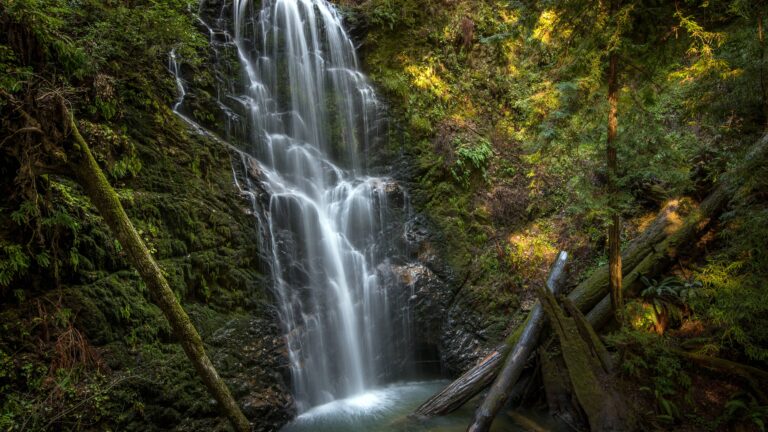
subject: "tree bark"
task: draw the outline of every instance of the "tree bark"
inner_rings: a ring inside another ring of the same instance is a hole
[[[508,400],[512,388],[519,378],[528,359],[535,350],[545,324],[544,313],[541,303],[537,303],[531,312],[527,323],[515,347],[507,357],[505,364],[480,406],[476,410],[473,421],[468,428],[468,432],[483,432],[488,431],[495,417]],[[548,289],[554,293],[558,292],[563,285],[564,271],[568,256],[567,252],[561,252],[551,267],[547,283]]]
[[[603,349],[593,349],[592,344],[596,343],[602,347],[600,340],[596,341],[589,336],[593,331],[582,332],[579,328],[578,320],[580,315],[568,318],[558,304],[554,296],[544,290],[540,290],[540,301],[552,328],[560,343],[561,351],[575,395],[587,416],[590,430],[597,431],[611,431],[632,430],[629,424],[626,407],[622,399],[614,390],[610,384],[610,378],[597,353]]]
[[[611,372],[613,368],[613,362],[608,351],[591,324],[587,320],[580,310],[576,307],[570,299],[566,297],[562,300],[564,308],[572,318],[581,337],[585,342],[594,356],[598,359],[603,369],[607,372]]]
[[[191,362],[210,393],[217,401],[221,409],[238,432],[250,431],[250,424],[239,408],[226,385],[218,374],[204,349],[203,341],[166,280],[161,269],[153,258],[122,207],[118,197],[92,155],[88,145],[79,132],[73,116],[65,109],[68,114],[70,132],[74,142],[68,163],[86,194],[95,206],[125,251],[129,261],[136,269],[149,289],[152,299],[160,308],[170,323],[173,333],[178,339]]]
[[[659,213],[655,220],[636,238],[629,243],[622,254],[622,270],[626,277],[622,285],[629,288],[642,275],[657,272],[677,247],[694,238],[710,220],[720,213],[743,180],[742,173],[751,171],[768,159],[768,135],[764,135],[750,150],[738,167],[732,172],[723,176],[720,184],[698,208],[689,211],[680,200],[670,201]],[[421,405],[416,411],[416,415],[429,416],[444,415],[454,411],[483,390],[498,374],[504,359],[519,340],[523,329],[530,319],[531,313],[527,321],[489,356]],[[568,298],[576,308],[586,313],[586,319],[593,327],[599,329],[610,318],[612,310],[609,286],[609,266],[603,266],[595,271],[569,294]]]
[[[588,420],[584,418],[582,410],[574,405],[573,390],[562,355],[548,352],[547,343],[539,348],[538,355],[541,371],[542,382],[545,398],[550,416],[560,418],[568,424],[584,424]]]
[[[614,201],[618,195],[618,168],[616,142],[618,130],[618,94],[619,90],[618,79],[618,56],[614,48],[609,55],[608,80],[608,102],[609,108],[607,138],[607,164],[609,196]],[[608,232],[609,266],[609,287],[611,294],[612,305],[619,323],[623,323],[622,266],[620,246],[621,240],[621,219],[618,209],[612,209],[611,221]],[[612,0],[611,5],[611,15],[614,16],[616,11],[616,0]]]
[[[426,401],[415,410],[414,415],[418,417],[430,417],[446,415],[456,410],[482,391],[493,382],[502,366],[503,361],[509,351],[506,344],[501,344],[494,352],[482,360],[476,365]],[[513,345],[518,340],[522,332],[520,331],[513,334],[514,340]]]
[[[758,7],[757,20],[758,40],[760,47],[759,56],[760,54],[760,84],[762,96],[762,100],[764,119],[765,123],[764,125],[768,130],[768,84],[766,83],[765,60],[766,52],[763,22],[764,18],[763,13],[764,4],[760,4]]]

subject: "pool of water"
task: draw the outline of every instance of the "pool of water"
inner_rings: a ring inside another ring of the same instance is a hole
[[[394,384],[351,397],[315,407],[297,417],[294,421],[283,428],[281,432],[341,432],[354,431],[377,432],[464,432],[472,418],[473,410],[477,403],[469,403],[462,409],[450,415],[427,420],[412,419],[408,417],[422,402],[449,383],[448,381],[426,381]],[[508,412],[501,412],[491,428],[492,432],[527,431],[532,429],[519,425]],[[526,422],[532,422],[542,429],[556,431],[566,430],[563,425],[541,413],[525,412]]]

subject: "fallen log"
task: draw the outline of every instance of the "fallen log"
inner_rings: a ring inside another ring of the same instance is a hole
[[[569,298],[563,298],[563,304],[564,308],[573,319],[581,337],[587,344],[592,352],[600,362],[603,369],[607,372],[613,371],[613,363],[610,354],[595,331],[593,326],[588,322],[586,318],[581,312],[573,303]]]
[[[597,431],[612,431],[633,430],[629,425],[626,407],[623,400],[610,384],[610,376],[604,366],[599,353],[603,351],[602,342],[593,338],[594,331],[583,321],[579,322],[582,317],[579,313],[571,317],[567,317],[552,294],[540,289],[540,296],[542,307],[559,342],[573,392],[587,416],[590,430]],[[486,432],[489,428],[490,422],[485,428],[470,429],[477,432]],[[579,326],[587,326],[587,331],[582,330]]]
[[[622,254],[624,280],[623,289],[627,289],[643,274],[648,274],[658,268],[675,248],[691,240],[706,224],[720,213],[734,192],[741,184],[743,178],[738,173],[748,172],[768,158],[768,135],[765,135],[751,148],[743,162],[729,175],[724,175],[720,184],[701,205],[689,215],[686,204],[677,199],[667,203],[656,218],[643,233],[629,243]],[[428,400],[417,409],[415,414],[421,416],[431,416],[444,415],[454,411],[483,390],[493,381],[501,368],[502,361],[517,343],[522,332],[522,325],[505,340],[493,353]],[[592,275],[578,285],[568,296],[574,306],[586,314],[587,321],[595,328],[601,328],[611,317],[611,304],[608,290],[609,270],[604,266],[595,271]]]
[[[752,147],[738,168],[723,177],[719,185],[699,206],[688,213],[683,220],[676,222],[670,217],[671,224],[666,228],[669,232],[666,237],[651,247],[634,252],[636,257],[645,253],[624,278],[623,290],[627,291],[637,284],[642,276],[660,273],[677,255],[680,247],[699,237],[707,230],[711,223],[724,209],[736,191],[740,187],[744,177],[741,173],[748,173],[768,159],[768,134]],[[600,290],[593,286],[586,287],[582,284],[568,296],[581,311],[588,312],[586,318],[594,327],[599,328],[611,319],[611,302],[606,290]],[[590,304],[596,294],[602,294],[603,298],[595,304]]]
[[[559,353],[551,353],[547,346],[550,344],[544,344],[539,349],[538,355],[544,394],[549,413],[553,417],[560,418],[568,424],[585,424],[586,421],[580,408],[574,406],[572,385],[568,376],[566,366],[562,357]]]
[[[507,355],[519,341],[530,324],[536,308],[528,316],[525,322],[488,356],[483,359],[476,365],[426,401],[415,410],[414,415],[421,417],[430,417],[444,415],[454,411],[462,406],[492,383],[497,376]]]
[[[545,316],[541,304],[537,303],[532,310],[527,323],[518,341],[506,360],[504,366],[481,404],[476,410],[473,422],[467,430],[471,432],[484,431],[489,429],[492,422],[500,410],[508,401],[512,387],[517,382],[530,355],[535,351],[545,324]],[[564,271],[568,256],[567,252],[561,252],[551,267],[546,285],[551,292],[557,293],[563,285],[565,273]]]
[[[763,384],[768,382],[768,372],[758,368],[728,360],[724,359],[681,350],[673,350],[673,352],[679,356],[696,363],[706,368],[734,376],[737,376],[746,380],[762,404],[768,404],[768,398],[763,390]]]
[[[478,364],[455,380],[442,390],[431,397],[415,410],[414,415],[422,417],[431,417],[445,415],[458,409],[492,383],[499,371],[506,355],[506,349],[504,343],[498,347],[488,356],[482,360]],[[521,332],[517,332],[510,338],[518,339]]]
[[[548,429],[541,425],[533,419],[522,414],[516,411],[509,411],[508,413],[509,417],[513,420],[520,426],[531,432],[548,432]]]
[[[446,415],[458,409],[492,383],[498,374],[506,357],[519,340],[524,328],[528,325],[532,314],[530,312],[526,321],[488,356],[417,408],[414,415],[426,417]],[[663,240],[666,232],[680,220],[680,204],[676,201],[665,206],[652,224],[637,238],[629,244],[623,256],[624,270],[628,272],[642,260],[653,249],[653,245]],[[605,267],[595,271],[595,273],[576,288],[569,297],[582,310],[588,305],[600,302],[600,296],[608,292],[608,271]],[[610,298],[607,304],[610,308]]]

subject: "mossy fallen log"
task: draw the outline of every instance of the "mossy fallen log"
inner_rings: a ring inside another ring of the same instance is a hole
[[[530,321],[532,313],[529,313],[528,318],[490,355],[425,402],[415,411],[416,415],[429,417],[443,415],[453,412],[482,391],[496,378],[505,359],[519,341],[521,334]],[[662,209],[656,218],[643,233],[628,245],[623,256],[624,270],[628,272],[654,250],[654,245],[662,241],[675,226],[680,223],[682,210],[680,202],[671,202]],[[607,267],[602,267],[594,272],[592,276],[577,286],[569,296],[575,306],[582,310],[598,303],[607,294],[609,277]],[[610,298],[608,297],[608,311],[610,314]]]
[[[538,359],[541,370],[541,377],[545,398],[549,413],[553,417],[557,417],[569,424],[580,424],[587,423],[581,410],[574,406],[573,395],[573,390],[568,376],[566,367],[563,359],[559,352],[553,352],[546,344],[539,348]]]
[[[68,164],[80,184],[126,253],[128,260],[136,269],[148,288],[152,299],[160,308],[170,324],[174,335],[178,340],[208,390],[218,403],[222,412],[227,417],[238,432],[250,431],[250,424],[235,401],[226,385],[220,377],[206,353],[202,339],[165,278],[161,269],[152,256],[125,212],[116,193],[94,158],[86,141],[79,132],[74,118],[67,109],[63,108],[72,140],[72,151],[68,152]]]
[[[739,174],[752,169],[768,160],[768,134],[753,145],[740,165],[730,173],[723,176],[719,185],[701,205],[691,211],[683,200],[672,200],[665,205],[651,224],[636,238],[630,241],[622,254],[623,272],[623,289],[630,287],[642,276],[660,271],[678,247],[691,241],[712,220],[719,215],[744,177]],[[444,415],[456,410],[490,384],[499,372],[504,359],[518,342],[523,329],[530,321],[530,313],[528,319],[511,334],[493,353],[428,400],[416,410],[415,415],[426,416]],[[608,266],[603,266],[576,287],[568,296],[573,305],[586,314],[587,321],[595,328],[599,328],[611,318],[611,302],[608,293],[609,271]]]
[[[426,401],[415,410],[414,415],[422,417],[431,417],[449,414],[462,406],[493,382],[501,367],[507,351],[505,345],[500,345],[488,356],[483,359],[476,365]],[[519,339],[521,331],[512,335],[515,341]],[[520,331],[525,327],[521,326]]]
[[[729,360],[681,350],[673,350],[674,353],[681,357],[698,364],[703,367],[730,375],[739,377],[745,380],[750,386],[762,404],[768,404],[768,398],[764,391],[764,384],[768,383],[768,372],[758,368]]]
[[[711,223],[724,209],[746,176],[741,174],[752,170],[768,159],[768,135],[765,135],[752,147],[740,165],[728,174],[724,175],[718,187],[698,206],[693,208],[684,215],[681,211],[668,212],[664,229],[666,235],[658,242],[633,250],[633,258],[639,260],[630,268],[625,268],[628,274],[624,276],[623,291],[631,290],[637,284],[642,276],[657,274],[662,271],[675,259],[680,249],[702,235],[707,230]],[[588,312],[586,318],[594,327],[599,328],[611,319],[611,301],[606,289],[593,277],[587,280],[568,296],[581,311]],[[597,303],[591,304],[598,295],[604,295]],[[651,231],[656,231],[661,227],[657,226]],[[653,225],[663,225],[657,222]],[[607,285],[607,275],[605,279]]]
[[[459,408],[482,391],[496,379],[507,355],[521,340],[527,329],[541,325],[532,319],[536,314],[537,307],[535,307],[523,323],[512,334],[489,355],[483,359],[476,365],[426,401],[415,410],[414,416],[429,417],[444,415],[454,411]]]
[[[530,312],[526,321],[513,332],[494,352],[426,401],[414,411],[416,415],[428,417],[444,415],[453,412],[482,391],[495,380],[507,356],[518,343],[525,327],[529,324],[532,314]],[[656,243],[663,241],[668,232],[681,222],[681,206],[679,202],[672,202],[663,208],[657,217],[643,233],[628,245],[623,256],[624,270],[628,271],[642,261],[653,248]],[[581,310],[598,303],[607,294],[609,277],[607,267],[602,267],[594,272],[592,276],[579,285],[569,296],[573,303]],[[610,298],[607,296],[608,313],[610,314]]]
[[[540,300],[551,327],[560,343],[562,354],[573,390],[578,402],[587,416],[591,431],[615,431],[630,430],[627,411],[622,399],[611,387],[608,372],[604,367],[599,354],[604,348],[593,348],[594,343],[602,347],[601,341],[591,338],[592,330],[583,331],[579,326],[591,327],[583,321],[579,323],[580,315],[568,318],[558,304],[553,294],[540,289]],[[476,430],[482,432],[489,430],[485,428]]]
[[[545,427],[541,425],[533,419],[518,412],[514,411],[508,412],[509,417],[513,420],[520,426],[531,432],[547,432],[550,430]]]
[[[586,318],[569,298],[563,298],[563,304],[564,308],[574,321],[581,337],[587,344],[594,356],[599,360],[602,367],[607,373],[613,370],[613,363],[609,353],[597,334],[592,325],[588,322]]]
[[[494,382],[483,401],[475,412],[473,421],[467,431],[474,432],[487,431],[498,413],[508,400],[513,387],[519,378],[528,359],[538,345],[541,334],[545,325],[544,312],[541,304],[537,303],[532,310],[527,323],[518,341],[508,356],[503,367]],[[564,270],[568,255],[565,251],[560,253],[551,268],[546,285],[551,292],[556,293],[562,288],[565,274]]]

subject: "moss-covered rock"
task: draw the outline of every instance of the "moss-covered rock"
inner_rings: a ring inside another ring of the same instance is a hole
[[[211,358],[258,429],[272,430],[287,420],[292,405],[283,374],[285,352],[280,343],[277,318],[270,310],[269,281],[261,270],[258,224],[249,211],[250,205],[233,184],[230,149],[221,142],[199,134],[170,110],[177,96],[175,81],[165,66],[171,48],[184,58],[187,78],[205,88],[212,78],[206,59],[211,55],[186,1],[137,3],[130,7],[113,3],[83,7],[52,0],[41,2],[22,2],[10,12],[1,5],[0,63],[31,69],[67,94],[72,109],[81,120],[81,130],[131,219],[206,342]],[[3,277],[0,286],[4,330],[0,334],[1,359],[0,382],[4,397],[0,405],[0,429],[14,430],[24,424],[33,429],[154,430],[224,430],[228,427],[183,353],[159,309],[149,301],[148,292],[94,207],[66,172],[40,175],[14,193],[22,168],[18,158],[3,152],[0,156],[0,188],[7,198],[0,207],[0,240]],[[214,120],[219,108],[201,102],[194,115]],[[10,37],[22,24],[32,31],[21,34],[27,46]],[[3,107],[0,122],[12,121],[10,112]],[[88,50],[92,59],[69,56]],[[3,87],[10,76],[4,68],[0,75]],[[30,20],[43,8],[42,21]],[[19,51],[27,48],[41,50],[33,53]],[[77,65],[78,74],[67,73]],[[20,92],[22,87],[2,91]]]

